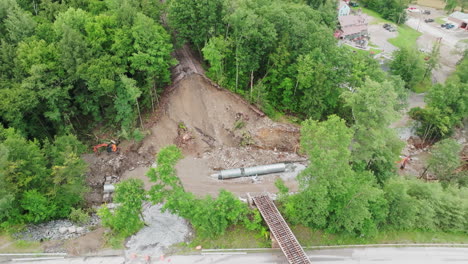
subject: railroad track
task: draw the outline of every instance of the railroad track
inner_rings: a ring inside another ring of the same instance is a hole
[[[289,227],[280,213],[271,199],[265,194],[263,194],[258,196],[252,197],[254,204],[256,205],[274,237],[285,255],[289,263],[294,264],[309,264],[311,263],[304,251]]]

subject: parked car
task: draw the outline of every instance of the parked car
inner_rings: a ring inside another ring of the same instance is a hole
[[[383,27],[384,28],[389,31],[391,32],[395,32],[396,30],[397,29],[393,26],[389,24],[384,24]]]
[[[455,27],[455,25],[448,23],[444,23],[446,24],[442,24],[441,27],[443,28],[450,29]]]
[[[424,14],[430,15],[431,13],[431,11],[429,10],[424,10],[423,13]]]
[[[359,4],[355,2],[351,2],[348,4],[352,7],[359,7]]]
[[[434,22],[434,19],[425,19],[424,21],[427,23]]]

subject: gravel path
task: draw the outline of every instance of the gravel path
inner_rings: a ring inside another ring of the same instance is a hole
[[[126,245],[127,249],[125,252],[127,263],[141,263],[137,262],[148,255],[153,259],[160,258],[161,255],[165,254],[171,245],[184,242],[190,234],[189,226],[185,220],[168,212],[163,213],[159,210],[163,206],[159,204],[154,206],[146,205],[147,206],[143,213],[145,221],[147,225],[136,234],[132,236]]]

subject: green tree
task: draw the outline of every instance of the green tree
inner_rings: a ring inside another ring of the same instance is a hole
[[[84,161],[79,156],[84,151],[84,146],[73,136],[66,136],[56,137],[53,143],[45,142],[42,149],[38,141],[31,141],[27,140],[12,128],[6,129],[0,128],[0,183],[3,188],[0,194],[0,205],[4,210],[0,216],[0,220],[8,224],[16,224],[26,222],[39,222],[69,215],[71,208],[81,205],[86,189],[84,179],[86,168]]]
[[[120,205],[112,212],[104,205],[97,213],[101,217],[103,226],[111,228],[117,239],[122,239],[135,233],[144,226],[142,211],[142,203],[145,197],[145,192],[143,188],[144,182],[138,179],[131,179],[120,182],[116,185],[116,189],[114,195],[114,202]]]
[[[374,180],[371,174],[367,172],[355,173],[349,165],[351,154],[349,148],[352,137],[352,130],[346,127],[344,121],[336,116],[330,116],[327,121],[320,122],[307,120],[302,123],[301,134],[301,149],[308,155],[311,162],[307,168],[298,176],[301,191],[297,194],[289,197],[285,203],[285,211],[288,218],[294,223],[301,223],[314,228],[322,228],[332,232],[345,232],[353,234],[360,234],[373,235],[377,230],[377,226],[386,219],[386,202],[383,198],[383,192],[374,186]]]
[[[390,179],[385,185],[384,189],[385,195],[385,199],[387,200],[389,208],[387,220],[387,224],[396,229],[412,229],[416,225],[417,219],[417,207],[418,203],[415,199],[408,195],[407,191],[408,187],[404,181],[400,179],[394,178],[396,179]]]
[[[217,0],[203,1],[199,0],[195,1],[189,0],[173,0],[169,2],[168,11],[168,15],[169,25],[177,32],[177,36],[182,43],[188,41],[194,44],[200,52],[208,41],[210,37],[221,35],[225,32],[225,23],[223,20],[225,13],[225,0]]]
[[[363,85],[352,92],[343,93],[343,96],[347,104],[352,110],[353,119],[354,123],[353,128],[355,132],[354,139],[352,146],[353,154],[353,160],[357,167],[364,165],[365,169],[369,169],[373,171],[377,177],[379,183],[383,183],[391,174],[394,167],[394,163],[398,158],[404,144],[397,136],[395,131],[389,128],[390,124],[398,117],[398,111],[403,104],[399,101],[406,97],[404,96],[399,96],[395,88],[396,83],[388,81],[380,83],[367,79]]]
[[[419,52],[405,48],[403,48],[398,50],[393,53],[394,58],[390,65],[391,73],[395,75],[399,75],[405,82],[408,89],[412,88],[419,82],[423,79],[424,71],[423,61],[422,60]]]
[[[174,167],[177,162],[182,158],[182,154],[180,150],[175,145],[171,145],[161,149],[158,154],[156,159],[157,167],[155,168],[151,168],[147,173],[147,175],[151,181],[155,183],[151,188],[149,192],[151,198],[150,198],[153,203],[160,203],[164,201],[165,197],[169,197],[170,193],[183,188],[177,175]]]
[[[429,74],[433,71],[431,70],[437,69],[439,66],[440,46],[440,42],[435,42],[429,55],[425,62],[425,70],[423,78],[424,79],[429,76],[431,76]]]
[[[211,37],[206,46],[202,50],[205,59],[210,63],[210,67],[206,75],[211,78],[217,82],[222,85],[225,83],[224,76],[225,76],[226,64],[225,60],[228,55],[229,57],[230,49],[230,42],[219,35],[218,37]]]
[[[5,9],[2,11],[0,11],[0,20],[4,25],[6,33],[8,40],[14,43],[18,43],[27,37],[33,35],[36,24],[32,17],[30,13],[26,12],[20,8],[16,1],[12,1],[4,0],[2,5],[0,5],[0,8]],[[2,22],[2,16],[6,18]],[[1,26],[0,31],[1,33]]]
[[[463,174],[463,172],[456,172],[456,170],[461,164],[460,156],[461,146],[455,140],[451,139],[445,139],[436,143],[432,148],[431,155],[428,161],[428,170],[437,177],[444,187],[450,184],[455,184],[459,181]]]
[[[173,49],[169,36],[162,26],[156,23],[151,19],[138,12],[133,26],[131,30],[134,41],[134,52],[129,59],[131,66],[131,72],[134,73],[136,80],[140,79],[142,90],[149,97],[153,111],[155,110],[154,98],[157,97],[157,87],[162,87],[170,82],[170,73],[169,68],[174,65],[176,61],[170,56]]]
[[[308,117],[315,119],[319,119],[327,115],[332,114],[339,101],[339,97],[341,93],[341,89],[338,82],[336,81],[338,72],[333,68],[333,61],[327,58],[323,51],[320,49],[316,49],[308,55],[299,58],[298,63],[298,74],[297,78],[298,82],[298,89],[305,95],[300,106],[301,112],[306,113]]]

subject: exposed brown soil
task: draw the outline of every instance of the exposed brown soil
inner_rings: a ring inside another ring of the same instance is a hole
[[[160,104],[157,110],[148,120],[145,126],[149,135],[141,143],[121,142],[119,153],[88,154],[83,156],[89,167],[87,182],[92,189],[87,198],[88,203],[96,205],[102,203],[102,189],[104,182],[116,183],[122,179],[139,178],[145,182],[145,188],[149,189],[151,185],[145,174],[153,162],[156,154],[164,146],[175,144],[181,149],[185,157],[177,166],[179,176],[186,189],[199,195],[209,193],[214,195],[221,189],[233,190],[240,195],[250,191],[276,191],[273,182],[274,176],[263,176],[260,184],[253,184],[245,180],[239,181],[221,182],[209,176],[217,170],[244,166],[268,164],[286,161],[305,160],[295,153],[299,142],[299,128],[294,125],[273,122],[259,110],[234,93],[220,87],[204,76],[202,68],[193,57],[188,48],[184,46],[174,54],[181,63],[173,69],[174,84],[167,88],[159,102]],[[294,178],[285,184],[295,189],[296,185]]]
[[[66,241],[64,246],[68,254],[75,256],[92,253],[94,253],[103,247],[105,243],[104,234],[105,230],[102,227],[95,230],[75,239],[70,240]]]

